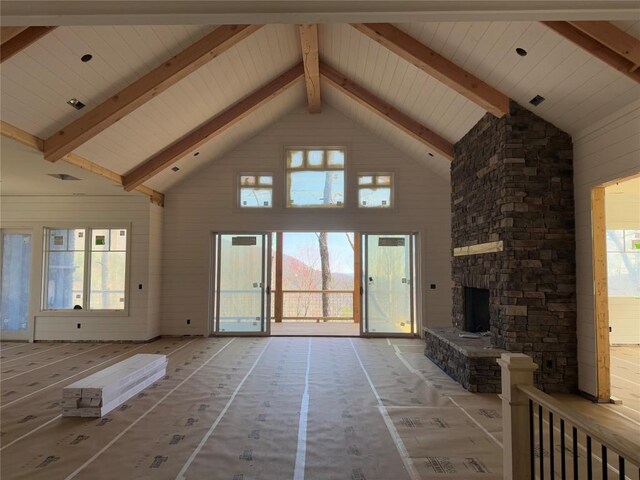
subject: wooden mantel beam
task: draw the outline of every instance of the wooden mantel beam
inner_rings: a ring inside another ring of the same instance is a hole
[[[57,27],[42,26],[40,27],[29,27],[25,28],[19,27],[16,29],[11,30],[11,27],[2,27],[2,43],[0,49],[0,63],[2,63],[20,52],[27,47],[52,31]]]
[[[320,61],[320,74],[330,84],[371,111],[377,114],[449,160],[453,160],[453,145],[445,139],[402,112],[398,110],[363,87],[350,80],[333,68]]]
[[[357,23],[352,26],[372,39],[390,50],[444,84],[499,118],[508,113],[509,109],[509,97],[484,82],[439,54],[393,25],[388,23]]]
[[[130,113],[195,71],[259,29],[262,25],[225,25],[218,28],[131,84],[76,120],[67,125],[45,140],[45,159],[54,162],[60,159]]]
[[[124,189],[130,191],[160,172],[238,122],[267,102],[280,94],[293,85],[304,76],[304,64],[300,63],[257,90],[187,134],[157,154],[136,167],[124,176]]]
[[[302,51],[305,74],[305,79],[308,104],[309,113],[319,113],[321,109],[319,62],[318,33],[318,28],[317,24],[306,24],[304,25],[299,25],[299,29]]]
[[[583,49],[589,53],[640,84],[640,70],[636,70],[637,65],[626,56],[621,55],[595,37],[586,33],[571,23],[562,21],[544,21],[542,23],[560,35]],[[609,40],[607,42],[611,43],[613,41]]]
[[[71,153],[61,159],[70,164],[103,177],[119,185],[123,185],[123,177],[119,174],[111,170],[101,166],[85,158],[75,154]],[[44,147],[44,140],[4,121],[0,121],[0,134],[5,137],[13,139],[26,146],[39,151],[43,153]],[[164,204],[164,196],[163,194],[143,185],[139,185],[135,190],[149,197],[152,202],[163,207]]]

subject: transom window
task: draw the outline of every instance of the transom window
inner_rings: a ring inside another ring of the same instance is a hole
[[[45,267],[44,278],[45,292],[43,302],[44,309],[51,310],[125,310],[126,284],[127,228],[110,229],[106,228],[58,229],[51,228],[45,230]]]
[[[358,206],[364,208],[388,208],[392,206],[393,175],[389,173],[380,173],[376,174],[358,174]]]
[[[241,174],[239,177],[239,202],[240,208],[271,208],[273,205],[273,176],[270,174]]]
[[[341,148],[291,148],[286,151],[287,207],[293,207],[336,208],[343,207],[345,196],[345,151]]]

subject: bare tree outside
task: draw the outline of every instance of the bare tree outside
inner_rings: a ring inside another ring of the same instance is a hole
[[[321,289],[323,290],[322,297],[322,315],[326,318],[330,316],[330,308],[329,304],[330,300],[329,294],[325,292],[329,289],[331,278],[331,270],[329,252],[327,238],[327,232],[323,231],[316,236],[318,237],[321,265]],[[325,205],[329,205],[331,201],[333,176],[331,171],[325,172],[325,182],[323,194],[323,202]]]

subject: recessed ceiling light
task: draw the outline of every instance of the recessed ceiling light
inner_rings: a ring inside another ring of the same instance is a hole
[[[529,103],[535,106],[536,106],[540,105],[544,100],[545,102],[545,98],[539,95],[537,95],[532,99],[531,99]]]
[[[85,63],[89,62],[93,57],[91,54],[85,54],[81,57],[81,61]]]
[[[46,174],[48,175],[63,181],[78,181],[82,179],[80,179],[71,175],[66,174],[62,173],[57,173],[55,174]]]
[[[79,110],[85,107],[85,104],[76,98],[73,98],[66,102],[68,104],[77,110]]]
[[[192,155],[194,156],[198,156],[200,153],[201,152],[196,152]]]
[[[175,172],[179,171],[180,169],[179,167],[175,166],[170,169]]]
[[[519,47],[515,50],[518,55],[522,57],[526,56],[528,52],[524,49]]]

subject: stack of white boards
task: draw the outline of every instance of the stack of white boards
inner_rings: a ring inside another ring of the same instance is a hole
[[[154,354],[137,354],[129,358],[82,379],[68,386],[63,389],[62,412],[63,417],[101,417],[166,375],[167,360],[166,355]]]

